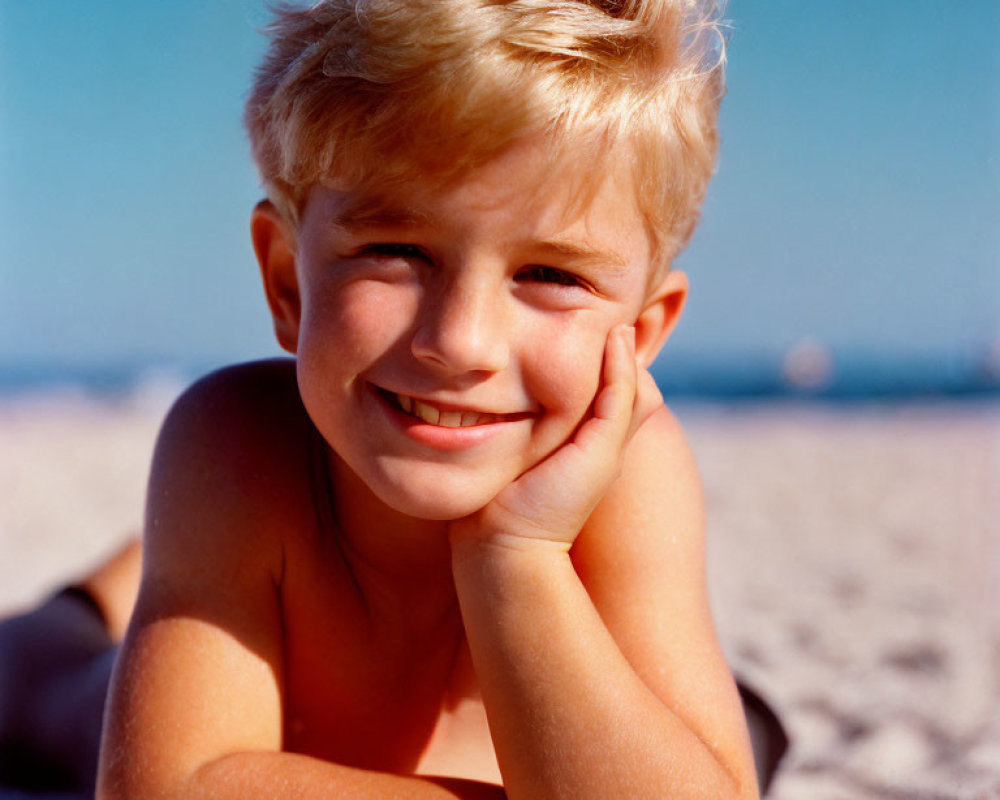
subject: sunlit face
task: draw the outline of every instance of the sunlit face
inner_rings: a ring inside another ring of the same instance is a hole
[[[297,242],[296,272],[301,308],[296,345],[300,392],[311,419],[339,457],[382,501],[398,511],[425,519],[453,519],[481,508],[504,487],[567,440],[587,411],[598,385],[606,337],[615,324],[634,321],[643,306],[650,265],[650,242],[626,175],[608,175],[584,209],[570,204],[571,183],[560,176],[538,183],[541,149],[526,143],[490,163],[459,185],[441,192],[419,184],[387,201],[321,187],[313,189],[304,210]]]

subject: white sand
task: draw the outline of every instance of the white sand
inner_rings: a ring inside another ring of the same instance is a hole
[[[1000,408],[919,407],[831,411],[773,407],[732,413],[680,410],[704,473],[709,508],[711,584],[722,638],[734,668],[771,698],[789,727],[795,746],[773,796],[785,800],[833,800],[837,798],[983,798],[1000,796]]]
[[[839,800],[849,798],[1000,798],[1000,405],[985,406],[923,406],[827,410],[784,405],[730,410],[721,407],[683,406],[679,410],[703,469],[709,506],[711,586],[722,638],[733,667],[768,697],[779,710],[793,737],[793,749],[772,795],[779,800]],[[31,602],[98,559],[139,526],[145,476],[164,401],[149,397],[104,404],[72,394],[0,402],[0,607],[8,611]]]

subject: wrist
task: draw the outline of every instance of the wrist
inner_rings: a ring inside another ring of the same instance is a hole
[[[491,531],[475,526],[468,529],[459,526],[452,529],[451,543],[452,569],[457,578],[460,572],[476,576],[477,582],[488,581],[492,577],[505,584],[521,574],[536,576],[540,573],[544,574],[554,569],[566,568],[573,569],[569,555],[570,543],[544,539],[496,530]]]
[[[509,528],[489,524],[480,519],[465,518],[452,523],[449,529],[449,537],[453,560],[458,559],[501,562],[529,559],[553,559],[568,558],[571,542],[546,537],[535,531],[514,531]]]
[[[579,581],[566,547],[554,542],[535,540],[508,534],[501,534],[495,537],[464,539],[452,542],[452,575],[466,627],[472,643],[474,630],[485,624],[509,635],[518,636],[525,632],[526,621],[534,617],[543,609],[551,609],[565,594],[567,587]]]
[[[541,515],[547,519],[547,524],[541,524],[532,516],[513,510],[500,498],[496,498],[478,512],[454,521],[450,524],[449,535],[452,548],[470,546],[474,549],[482,548],[483,552],[502,551],[553,553],[568,553],[583,521],[558,519],[552,520],[550,515]]]

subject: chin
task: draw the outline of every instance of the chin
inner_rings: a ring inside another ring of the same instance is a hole
[[[487,504],[491,498],[477,499],[471,499],[467,497],[449,497],[443,496],[431,497],[425,495],[420,497],[408,496],[399,496],[383,498],[384,502],[395,510],[413,518],[431,521],[451,521],[473,514]]]
[[[430,484],[416,483],[393,484],[375,489],[376,495],[388,506],[401,513],[414,518],[432,521],[450,521],[470,515],[479,510],[492,500],[496,492],[484,491],[482,484],[473,487],[460,480],[456,481],[438,480]]]

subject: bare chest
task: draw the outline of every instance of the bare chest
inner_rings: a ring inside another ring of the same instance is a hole
[[[376,634],[357,601],[353,586],[307,564],[298,574],[289,571],[282,596],[285,627],[284,749],[352,766],[400,774],[445,775],[500,783],[500,776],[477,683],[464,641],[456,642],[455,637],[423,640],[386,640]]]

